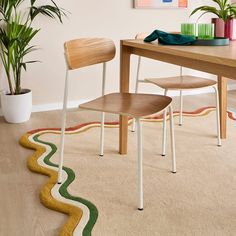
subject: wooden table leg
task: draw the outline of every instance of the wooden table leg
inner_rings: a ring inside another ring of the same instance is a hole
[[[227,78],[220,76],[218,76],[218,84],[219,96],[220,114],[220,122],[221,134],[221,138],[224,139],[226,138],[227,118]]]
[[[128,47],[124,46],[123,45],[122,41],[121,40],[120,47],[120,93],[129,92],[129,83],[130,65],[130,51]],[[126,116],[120,116],[119,138],[119,153],[122,154],[127,154],[128,131],[128,117]]]

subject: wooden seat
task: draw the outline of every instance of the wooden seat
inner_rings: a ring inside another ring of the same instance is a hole
[[[101,97],[92,101],[83,104],[78,107],[89,110],[99,111],[117,114],[130,116],[131,117],[139,118],[143,117],[159,112],[163,110],[170,105],[172,100],[170,97],[159,95],[144,94],[120,93],[113,93]]]
[[[105,117],[104,112],[106,112],[134,117],[137,123],[137,145],[138,153],[137,151],[138,175],[138,207],[141,211],[143,208],[143,182],[142,151],[142,134],[141,136],[142,128],[140,118],[146,116],[156,113],[164,109],[169,108],[170,118],[171,145],[172,155],[172,172],[176,173],[175,150],[173,122],[173,118],[171,104],[172,99],[170,97],[161,95],[119,93],[114,93],[105,95],[106,67],[106,63],[114,58],[115,54],[115,45],[110,39],[98,38],[84,38],[82,39],[77,39],[69,41],[65,43],[65,58],[67,63],[67,67],[64,92],[64,98],[62,116],[61,135],[60,156],[60,160],[58,176],[58,184],[62,183],[64,148],[66,117],[67,105],[69,72],[73,70],[91,65],[102,63],[103,67],[102,75],[102,96],[89,102],[80,105],[79,108],[97,111],[101,112],[101,124],[100,147],[100,156],[103,156],[104,132],[104,121]]]
[[[149,78],[145,79],[145,80],[158,86],[164,89],[173,90],[178,90],[183,89],[181,90],[189,89],[193,89],[202,88],[215,85],[217,82],[213,80],[207,79],[200,77],[193,76],[187,75],[182,75],[184,76],[180,76],[161,78]]]

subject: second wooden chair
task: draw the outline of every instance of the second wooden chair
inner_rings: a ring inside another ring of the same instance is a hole
[[[177,76],[168,77],[160,78],[152,78],[140,79],[141,55],[138,58],[138,63],[136,76],[135,93],[139,92],[138,91],[138,87],[139,83],[151,83],[163,89],[164,89],[164,95],[167,95],[168,91],[173,90],[179,90],[180,94],[179,120],[180,127],[183,123],[183,97],[182,90],[190,90],[211,87],[213,88],[215,93],[216,109],[216,117],[217,139],[217,145],[221,147],[220,129],[219,106],[219,101],[217,83],[216,81],[200,77],[193,76],[189,75],[183,75],[182,71],[184,70],[180,66],[180,74]],[[162,151],[162,155],[165,156],[166,154],[166,109],[163,115],[163,130]],[[149,33],[138,33],[135,38],[138,39],[144,39]],[[135,121],[133,121],[132,131],[136,130],[135,129]]]

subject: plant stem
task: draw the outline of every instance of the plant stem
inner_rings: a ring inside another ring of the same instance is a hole
[[[12,86],[11,77],[9,73],[7,72],[6,71],[8,82],[10,93],[12,95],[14,95],[14,91]]]

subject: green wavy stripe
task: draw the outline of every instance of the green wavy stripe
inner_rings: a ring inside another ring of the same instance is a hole
[[[64,197],[68,199],[76,201],[81,203],[85,205],[89,208],[90,214],[89,220],[84,229],[83,230],[83,236],[90,236],[93,228],[97,220],[98,216],[98,211],[95,205],[87,200],[79,197],[73,196],[67,191],[67,187],[73,182],[75,178],[75,174],[72,169],[71,169],[67,167],[63,167],[63,169],[67,174],[68,176],[65,182],[63,183],[59,189],[60,194]],[[51,151],[50,152],[44,159],[45,164],[46,164],[53,167],[58,167],[58,165],[50,161],[50,159],[55,153],[57,149],[56,145],[52,143],[46,142],[39,139],[40,134],[33,136],[33,140],[36,142],[41,143],[45,145],[47,145],[51,147]]]

